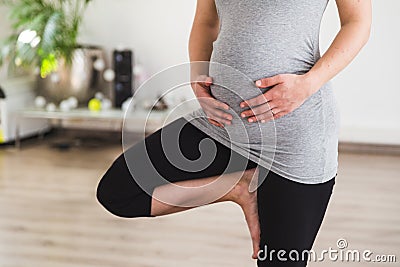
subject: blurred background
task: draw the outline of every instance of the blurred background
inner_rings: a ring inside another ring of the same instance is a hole
[[[195,0],[161,1],[116,0],[64,1],[19,0],[0,2],[0,145],[0,267],[49,266],[256,266],[251,259],[251,242],[241,210],[234,204],[222,203],[174,215],[153,219],[118,219],[105,212],[95,200],[95,190],[100,177],[122,150],[121,143],[122,120],[133,93],[152,75],[168,67],[188,61],[187,45],[196,4]],[[371,250],[376,255],[397,255],[397,263],[357,262],[345,263],[351,266],[399,266],[400,248],[400,115],[398,110],[400,62],[400,2],[396,0],[373,1],[374,17],[371,39],[354,62],[333,81],[334,87],[341,113],[339,172],[332,200],[314,247],[316,251],[337,247],[337,239],[345,238],[350,249]],[[171,108],[194,96],[188,86],[177,93],[158,98],[163,92],[162,85],[142,94],[142,98],[132,102],[135,106],[133,132],[137,131],[137,140],[159,128]],[[331,1],[326,12],[321,29],[321,51],[325,52],[340,26],[335,2]],[[310,263],[310,266],[339,266],[344,263],[327,261],[322,263]],[[145,124],[148,113],[150,123]]]

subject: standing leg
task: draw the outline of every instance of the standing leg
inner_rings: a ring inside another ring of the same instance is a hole
[[[308,258],[302,259],[302,256],[308,254],[302,252],[311,250],[313,244],[325,214],[335,181],[335,177],[327,182],[320,184],[303,184],[286,179],[270,171],[267,177],[262,185],[258,188],[258,204],[261,234],[260,250],[258,262],[258,266],[279,267],[306,267]]]

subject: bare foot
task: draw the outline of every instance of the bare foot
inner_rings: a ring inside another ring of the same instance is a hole
[[[216,191],[217,193],[229,188],[230,191],[222,197],[213,203],[227,201],[231,201],[237,203],[243,211],[249,230],[252,239],[253,249],[253,253],[252,258],[257,259],[257,255],[259,250],[260,234],[260,230],[258,212],[257,195],[258,173],[258,168],[247,170],[247,171],[230,174],[226,174],[225,178],[228,183],[219,184]],[[204,195],[211,193],[202,190],[208,190],[203,188],[199,185],[206,185],[214,181],[220,177],[218,176],[209,178],[186,181],[175,183],[178,184],[193,187],[197,186],[200,190],[195,194],[189,191],[173,193],[176,187],[170,187],[170,185],[165,185],[158,187],[154,190],[152,203],[151,214],[154,216],[159,216],[178,212],[196,207],[198,205],[178,206],[168,204],[158,200],[159,199],[171,199],[170,201],[178,203],[186,203],[184,204],[203,202]],[[238,182],[238,173],[242,176]],[[232,189],[233,184],[230,179],[232,179],[235,184]]]
[[[243,175],[239,182],[235,186],[230,193],[232,198],[231,200],[236,203],[242,208],[249,230],[252,239],[253,249],[253,253],[252,258],[257,260],[257,255],[259,250],[260,234],[260,229],[258,213],[257,194],[257,190],[255,190],[257,184],[252,181],[253,177],[256,177],[255,181],[257,181],[259,171],[256,167],[255,169],[246,170]]]

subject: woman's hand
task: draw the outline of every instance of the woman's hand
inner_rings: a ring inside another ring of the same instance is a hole
[[[211,95],[210,91],[210,87],[213,82],[212,78],[208,77],[202,76],[194,83],[193,83],[192,87],[197,98],[210,123],[214,125],[219,127],[223,127],[226,125],[230,125],[233,118],[232,115],[223,110],[229,110],[230,108],[228,105],[216,99]]]
[[[277,119],[293,111],[302,105],[308,97],[310,97],[314,92],[314,88],[307,75],[282,74],[268,78],[262,79],[256,82],[257,87],[261,88],[274,87],[257,97],[242,102],[239,107],[243,108],[250,107],[251,109],[242,112],[241,115],[243,118],[247,118],[249,122],[260,122],[264,123],[273,119]]]

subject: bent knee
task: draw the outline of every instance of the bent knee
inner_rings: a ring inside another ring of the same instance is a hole
[[[119,207],[120,206],[119,202],[121,201],[117,199],[118,193],[113,191],[109,186],[105,185],[105,180],[109,178],[105,177],[107,176],[103,176],[97,188],[96,197],[98,201],[107,211],[116,216],[125,218],[128,216],[122,212],[121,211]]]
[[[148,196],[135,182],[131,176],[127,167],[123,156],[120,156],[105,173],[97,186],[96,197],[99,203],[109,212],[116,216],[125,218],[142,217],[146,217],[150,216],[151,196]]]

